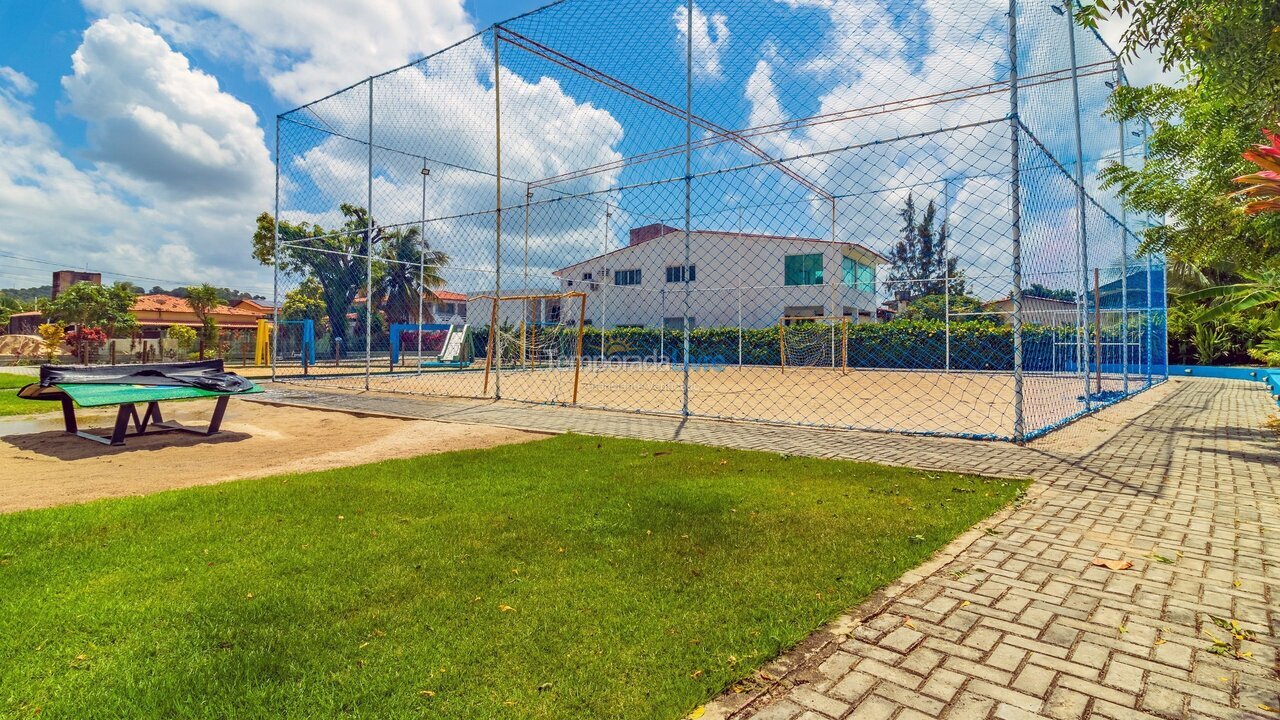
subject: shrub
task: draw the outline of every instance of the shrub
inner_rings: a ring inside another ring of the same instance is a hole
[[[65,329],[62,325],[54,323],[45,323],[38,327],[37,332],[42,341],[42,352],[45,360],[51,364],[56,363],[67,334]]]

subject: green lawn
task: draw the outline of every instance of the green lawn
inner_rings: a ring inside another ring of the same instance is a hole
[[[56,410],[58,405],[51,403],[39,403],[18,399],[16,395],[18,388],[37,380],[33,377],[7,373],[0,373],[0,417],[6,416],[19,415]]]
[[[0,372],[0,389],[16,389],[37,381],[38,377]]]
[[[198,717],[679,718],[1016,497],[1024,483],[675,444],[566,436],[483,451],[469,451],[0,516],[0,715],[51,717]]]

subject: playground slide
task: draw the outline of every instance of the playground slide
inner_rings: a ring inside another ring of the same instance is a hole
[[[443,362],[458,362],[461,358],[463,344],[468,332],[468,326],[465,325],[460,328],[451,327],[439,356],[439,360]]]

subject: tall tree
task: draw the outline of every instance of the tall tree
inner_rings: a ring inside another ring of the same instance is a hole
[[[339,207],[345,220],[338,229],[328,230],[316,224],[281,222],[279,230],[281,243],[279,259],[275,255],[275,222],[269,213],[259,215],[253,241],[253,257],[267,266],[277,261],[281,270],[288,274],[314,278],[318,283],[330,329],[335,338],[343,338],[349,345],[354,337],[349,337],[347,317],[358,294],[366,295],[366,248],[373,248],[374,257],[401,261],[397,263],[374,262],[373,285],[377,298],[395,306],[405,320],[417,316],[417,293],[428,294],[445,283],[438,270],[449,261],[443,253],[427,250],[425,282],[418,283],[418,229],[386,230],[374,222],[370,238],[368,212],[363,208],[345,203]],[[363,319],[352,329],[353,336],[363,334]]]
[[[963,275],[957,270],[957,259],[947,255],[949,230],[945,221],[935,232],[936,206],[931,200],[927,205],[921,218],[917,219],[917,210],[913,195],[909,195],[899,215],[902,221],[901,238],[895,245],[890,255],[891,267],[886,287],[897,299],[909,301],[929,295],[944,295],[947,291],[947,276],[951,278],[950,295],[964,295],[966,291]]]
[[[1128,208],[1166,221],[1143,231],[1141,252],[1163,251],[1184,277],[1195,273],[1187,268],[1208,268],[1222,264],[1255,267],[1275,262],[1280,255],[1280,217],[1241,214],[1238,200],[1229,196],[1237,187],[1231,180],[1252,170],[1240,155],[1252,144],[1263,140],[1261,129],[1280,121],[1280,4],[1272,0],[1101,0],[1083,5],[1077,16],[1087,25],[1094,25],[1099,18],[1111,15],[1130,19],[1130,28],[1121,39],[1122,54],[1130,57],[1141,50],[1158,50],[1165,69],[1181,72],[1185,86],[1118,87],[1111,97],[1109,112],[1115,119],[1153,123],[1144,167],[1109,166],[1100,174],[1103,188],[1117,188]]]
[[[94,283],[80,282],[69,287],[47,305],[47,312],[52,319],[75,325],[80,329],[89,328],[99,329],[113,336],[137,330],[137,321],[132,312],[135,297],[128,285],[119,283],[106,287]]]
[[[212,348],[216,347],[218,339],[218,329],[216,321],[210,314],[223,304],[218,290],[209,284],[204,284],[186,288],[186,301],[202,325],[201,336],[207,347]]]
[[[375,295],[382,303],[389,322],[421,324],[431,319],[431,306],[437,299],[433,291],[446,285],[439,271],[448,261],[448,257],[441,251],[430,250],[421,240],[419,228],[411,227],[405,230],[390,231],[384,235],[381,256],[387,260],[376,287]],[[418,317],[420,303],[423,311],[423,317]]]

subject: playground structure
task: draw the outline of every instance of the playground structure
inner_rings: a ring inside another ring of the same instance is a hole
[[[296,320],[277,320],[273,323],[264,319],[259,319],[256,327],[254,364],[258,366],[273,365],[282,358],[291,358],[296,356],[297,361],[304,371],[316,364],[316,338],[314,321],[310,319]]]
[[[1026,441],[1166,379],[1164,258],[1136,252],[1144,219],[1093,187],[1100,166],[1143,162],[1147,127],[1114,122],[1103,113],[1110,91],[1126,82],[1120,62],[1097,35],[1075,24],[1070,8],[1020,2],[928,4],[906,25],[874,6],[861,24],[817,4],[716,0],[686,5],[675,0],[566,0],[496,25],[440,53],[377,76],[278,117],[277,298],[309,292],[326,314],[311,343],[317,365],[276,353],[275,379],[350,388],[817,426]]]
[[[395,368],[402,364],[402,357],[411,359],[417,368],[449,368],[462,369],[471,366],[474,356],[470,326],[447,324],[393,324],[390,330],[390,367]],[[415,336],[411,343],[404,343],[404,334],[410,332]]]

